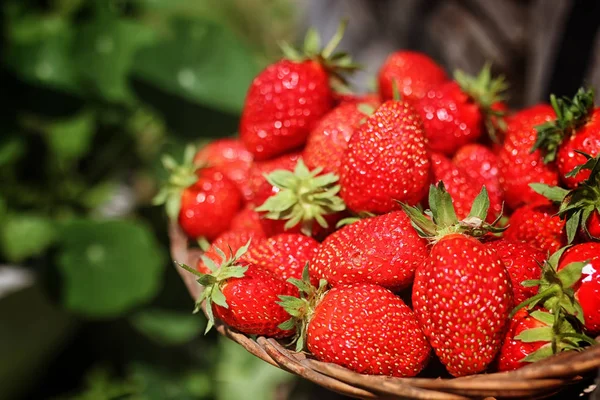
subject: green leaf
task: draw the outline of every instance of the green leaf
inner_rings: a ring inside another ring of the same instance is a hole
[[[530,315],[537,320],[547,325],[551,326],[554,322],[554,317],[552,314],[538,310],[536,310],[532,312],[531,311]]]
[[[13,214],[9,213],[0,225],[0,248],[5,258],[10,261],[15,262],[20,262],[30,257],[39,255],[43,252],[55,241],[57,232],[53,221],[47,217],[39,214],[29,213],[25,214]]]
[[[528,355],[520,361],[525,362],[535,362],[540,361],[553,355],[554,353],[551,345],[550,343],[543,346],[534,352]]]
[[[563,287],[568,288],[573,286],[581,277],[583,268],[586,264],[586,262],[574,262],[567,265],[558,272],[558,277],[562,283]]]
[[[15,18],[8,26],[8,45],[5,61],[9,68],[23,79],[31,83],[50,87],[71,92],[79,92],[76,75],[71,58],[74,37],[75,33],[71,24],[60,16],[31,14],[23,17]]]
[[[215,272],[219,268],[215,262],[210,258],[204,255],[200,257],[202,258],[201,259],[204,264],[210,271]]]
[[[226,308],[229,308],[226,299],[219,286],[215,285],[212,290],[211,293],[211,298],[212,302],[219,306]]]
[[[73,63],[77,68],[78,76],[84,86],[90,88],[108,101],[119,102],[127,102],[132,100],[133,96],[128,83],[128,78],[132,68],[134,56],[139,49],[152,43],[155,39],[155,33],[149,28],[133,20],[117,19],[103,16],[84,24],[79,28],[74,45],[74,53]]]
[[[77,159],[88,153],[95,130],[95,119],[94,114],[88,111],[84,111],[73,117],[65,120],[51,122],[45,128],[45,137],[51,151],[58,157],[62,159]]]
[[[295,326],[295,322],[294,318],[291,318],[278,325],[278,328],[284,330],[290,330],[294,328]]]
[[[135,75],[171,93],[179,95],[191,101],[228,112],[237,113],[241,110],[248,87],[259,71],[251,52],[230,30],[209,20],[176,18],[171,22],[172,34],[150,47],[141,50],[135,58],[134,67]]]
[[[490,203],[487,190],[484,185],[476,198],[473,202],[469,215],[469,217],[474,217],[478,218],[483,221],[486,219]]]
[[[575,238],[580,226],[583,210],[579,209],[570,215],[567,219],[565,225],[567,236],[568,243],[571,244]]]
[[[155,342],[160,344],[169,346],[187,343],[200,334],[205,327],[205,319],[188,313],[183,313],[161,309],[151,308],[140,311],[129,318],[130,323],[139,331]]]
[[[108,318],[117,316],[151,299],[160,289],[165,259],[160,247],[147,227],[132,221],[98,221],[81,219],[66,223],[61,230],[61,247],[56,261],[63,278],[62,300],[66,308],[76,313],[95,318]]]
[[[530,183],[529,185],[534,191],[543,196],[554,202],[561,203],[566,196],[569,192],[568,190],[557,186],[551,186],[541,183]]]
[[[515,336],[515,339],[528,343],[532,342],[543,341],[551,341],[553,336],[553,331],[551,326],[543,327],[533,328],[522,331],[519,335]]]
[[[245,272],[248,270],[248,266],[230,266],[226,268],[223,271],[217,275],[220,282],[221,281],[231,278],[240,278],[244,277]]]
[[[26,142],[23,137],[17,136],[14,134],[9,134],[3,133],[2,138],[0,138],[0,167],[4,167],[8,165],[13,163],[19,159],[24,155],[26,148]]]
[[[442,181],[440,181],[437,186],[431,185],[429,193],[429,205],[434,216],[434,220],[436,224],[442,227],[447,227],[456,224],[458,221],[455,212],[451,195],[446,190]]]

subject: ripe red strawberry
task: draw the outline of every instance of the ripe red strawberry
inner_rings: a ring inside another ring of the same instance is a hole
[[[598,212],[600,208],[600,155],[593,158],[586,154],[581,156],[588,160],[585,163],[578,166],[566,175],[567,179],[576,176],[587,175],[587,178],[579,183],[575,189],[569,190],[537,183],[530,185],[534,190],[559,206],[558,216],[565,221],[565,225],[568,243],[572,243],[578,233],[581,233],[582,240],[596,240],[600,239],[600,216]]]
[[[498,255],[502,261],[510,277],[514,304],[516,305],[537,294],[537,287],[527,287],[522,285],[523,281],[539,279],[542,271],[541,267],[547,258],[546,253],[533,247],[527,243],[508,240],[506,239],[501,239],[488,242],[486,246]]]
[[[237,185],[246,200],[251,197],[251,191],[248,185],[248,177],[253,158],[252,154],[245,148],[242,142],[238,139],[227,138],[213,141],[198,151],[194,159],[194,164],[206,165],[212,167],[216,167],[220,170],[233,182]]]
[[[316,254],[319,243],[313,238],[300,234],[289,234],[283,233],[257,242],[240,258],[240,262],[248,263],[259,266],[270,271],[278,277],[284,280],[291,278],[301,279],[303,269],[312,257]]]
[[[572,286],[575,292],[574,295],[581,306],[586,331],[591,335],[596,335],[600,334],[600,243],[589,242],[576,245],[566,250],[560,259],[557,269],[559,273],[571,263],[585,262],[585,264],[581,269],[581,275]]]
[[[577,348],[576,343],[571,339],[561,337],[551,330],[554,323],[554,316],[545,309],[536,310],[530,313],[524,309],[519,309],[511,319],[508,330],[499,353],[498,364],[498,371],[505,371],[515,370],[530,363],[538,361],[558,352]],[[566,320],[559,325],[561,333],[571,333],[575,330]],[[556,352],[552,348],[552,340],[556,341]]]
[[[511,215],[508,227],[504,234],[504,238],[515,241],[525,242],[538,249],[547,252],[554,252],[567,243],[567,239],[564,227],[566,223],[557,216],[558,208],[555,207],[546,200],[520,207]]]
[[[463,171],[473,180],[483,180],[490,197],[500,199],[500,204],[504,199],[504,193],[500,185],[499,174],[499,161],[497,155],[489,148],[480,144],[469,144],[462,147],[457,151],[452,159],[452,163]]]
[[[218,265],[208,257],[203,257],[204,264],[211,270],[212,274],[203,274],[187,266],[180,264],[186,270],[199,276],[198,282],[206,287],[196,304],[196,310],[200,309],[201,304],[206,300],[206,311],[208,319],[207,332],[213,325],[215,316],[231,327],[249,335],[259,335],[278,338],[291,336],[295,333],[293,329],[284,330],[277,327],[289,318],[287,312],[278,304],[279,296],[298,296],[298,291],[294,286],[278,278],[268,271],[254,265],[241,266],[237,260],[249,249],[245,245],[237,251],[232,257],[228,257],[221,251],[221,264]]]
[[[491,118],[502,116],[498,106],[491,108],[494,104],[501,100],[500,93],[507,88],[503,78],[492,79],[489,66],[486,66],[478,77],[470,77],[459,71],[455,74],[456,81],[450,81],[439,85],[428,91],[427,95],[414,104],[422,119],[430,150],[448,155],[452,155],[459,148],[464,145],[478,140],[486,127],[494,134],[494,124]]]
[[[552,120],[557,117],[551,107],[545,104],[540,104],[515,113],[507,122],[507,127],[504,144],[499,153],[500,183],[504,190],[505,200],[508,206],[513,210],[523,205],[543,200],[543,197],[534,192],[528,185],[537,182],[552,185],[558,184],[558,172],[553,164],[544,164],[542,153],[538,150],[530,152],[536,140],[536,126]]]
[[[264,234],[252,230],[242,229],[240,230],[230,230],[225,232],[212,242],[210,246],[206,251],[201,259],[197,262],[197,270],[204,274],[209,274],[212,272],[208,266],[204,263],[204,258],[206,257],[210,259],[217,265],[223,261],[220,252],[224,252],[227,258],[232,258],[238,250],[249,243],[249,249],[252,249],[259,242],[265,238]]]
[[[276,170],[270,173],[266,178],[273,187],[278,189],[277,193],[268,198],[256,210],[263,213],[266,220],[284,221],[283,230],[298,230],[308,236],[314,235],[318,237],[335,230],[335,221],[342,217],[341,213],[346,207],[342,200],[338,195],[340,188],[337,175],[331,173],[323,174],[321,168],[310,170],[306,167],[302,159],[299,159],[294,171],[282,170]],[[267,233],[270,229],[264,228]]]
[[[600,108],[594,108],[594,94],[592,88],[586,91],[581,87],[572,100],[567,98],[559,99],[552,95],[551,100],[553,108],[557,115],[557,119],[536,127],[538,134],[534,149],[541,149],[544,154],[544,159],[546,163],[556,160],[561,179],[570,188],[574,188],[580,183],[587,179],[590,171],[582,171],[574,176],[564,177],[576,167],[586,162],[586,158],[577,152],[583,152],[594,157],[600,153]]]
[[[193,160],[195,152],[194,147],[188,147],[185,152],[183,164],[179,165],[172,158],[167,156],[163,160],[164,167],[170,172],[169,181],[154,199],[154,204],[165,204],[167,213],[171,219],[177,218],[179,224],[184,232],[190,237],[211,241],[229,228],[232,218],[242,206],[242,196],[234,182],[229,180],[221,170],[215,167],[202,168],[194,165]]]
[[[178,221],[180,226],[187,235],[194,238],[203,237],[210,241],[229,228],[233,215],[241,208],[242,202],[241,195],[236,185],[227,178],[220,170],[213,168],[205,168],[197,171],[198,181],[184,190],[181,196],[181,203]]]
[[[457,376],[474,374],[484,371],[494,358],[500,348],[512,303],[512,290],[509,276],[500,257],[494,251],[470,235],[482,235],[496,229],[484,222],[489,202],[484,189],[475,202],[468,218],[459,222],[454,211],[450,197],[441,184],[437,188],[433,186],[430,192],[430,219],[415,207],[403,206],[420,235],[430,238],[434,243],[429,255],[417,268],[413,285],[412,302],[419,323],[435,352],[450,374]]]
[[[267,236],[264,231],[263,227],[259,213],[255,211],[255,207],[253,203],[249,203],[234,216],[231,222],[230,229],[232,231],[243,231],[245,230],[254,232],[260,237]]]
[[[306,342],[309,351],[320,361],[334,363],[363,374],[408,377],[417,375],[427,364],[431,349],[417,323],[414,313],[401,299],[388,290],[374,284],[355,284],[333,288],[323,295],[322,286],[318,292],[313,288],[307,288],[308,295],[300,300],[292,298],[282,302],[290,314],[301,320],[294,323],[295,318],[289,321],[287,326],[298,326],[300,331],[297,349],[301,350]]]
[[[321,52],[319,48],[319,37],[312,29],[307,36],[304,49],[305,55],[300,54],[287,45],[283,48],[286,58],[268,66],[253,81],[247,94],[240,123],[240,136],[245,145],[257,160],[266,160],[302,146],[311,130],[322,116],[326,114],[334,105],[333,91],[330,86],[330,78],[339,78],[339,71],[355,69],[347,56],[332,54],[343,34],[343,24],[331,41]]]
[[[447,74],[442,67],[429,57],[422,53],[411,51],[398,51],[389,55],[379,71],[378,77],[379,91],[382,99],[389,100],[394,98],[394,82],[402,99],[411,102],[419,100],[426,96],[430,89],[448,80]]]
[[[430,177],[430,164],[421,122],[414,110],[406,101],[387,101],[375,111],[353,135],[344,154],[340,171],[341,196],[348,208],[356,212],[367,211],[377,213],[384,213],[400,208],[398,201],[414,204],[418,203],[426,193]]]
[[[454,208],[459,219],[467,217],[474,201],[487,182],[481,176],[477,176],[475,171],[468,172],[455,165],[447,158],[440,154],[432,153],[431,158],[433,181],[436,183],[442,181],[446,189],[450,194],[453,200]],[[502,198],[497,189],[492,186],[495,191],[488,191],[490,202],[490,211],[487,215],[488,222],[493,222],[502,212]]]
[[[355,283],[373,283],[392,290],[397,291],[409,286],[413,279],[415,270],[427,254],[427,242],[423,239],[413,230],[409,219],[403,211],[398,211],[379,216],[360,220],[344,227],[328,236],[318,249],[317,253],[309,265],[310,275],[313,280],[325,279],[333,286]]]
[[[375,108],[380,104],[377,102],[361,103],[345,102],[323,117],[316,127],[312,130],[308,138],[306,146],[303,153],[303,158],[307,166],[311,169],[321,167],[323,171],[338,174],[344,152],[348,145],[349,140],[362,121],[366,120],[367,116],[363,110],[364,106]]]

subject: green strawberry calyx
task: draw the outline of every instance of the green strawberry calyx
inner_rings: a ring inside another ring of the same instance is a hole
[[[306,343],[306,337],[308,325],[312,318],[315,309],[326,293],[328,289],[328,284],[326,280],[320,279],[318,288],[311,284],[309,275],[308,262],[303,270],[302,279],[289,278],[288,281],[299,289],[300,297],[280,295],[279,297],[281,301],[277,303],[287,311],[292,317],[278,326],[282,330],[295,329],[296,333],[291,344],[295,343],[295,348],[297,352],[304,350]]]
[[[528,316],[540,322],[544,326],[540,326],[524,330],[514,337],[513,339],[524,343],[547,342],[539,348],[519,361],[523,362],[527,362],[531,363],[536,362],[563,351],[572,350],[580,350],[584,347],[582,343],[589,343],[589,338],[584,335],[578,333],[573,324],[563,316],[559,314],[557,315],[542,309],[538,309],[528,312]]]
[[[534,280],[525,280],[521,284],[526,287],[538,287],[538,293],[516,306],[511,313],[511,319],[520,309],[527,308],[528,313],[536,307],[541,306],[550,312],[543,314],[537,313],[538,319],[548,325],[551,329],[533,328],[528,333],[516,338],[525,342],[548,341],[552,345],[542,347],[537,354],[533,353],[524,359],[523,361],[534,362],[563,350],[578,350],[587,344],[596,344],[595,340],[583,333],[584,315],[580,304],[576,298],[574,286],[581,279],[583,267],[589,262],[573,262],[558,271],[557,266],[563,254],[570,246],[566,246],[560,249],[549,257],[542,267],[542,273],[540,279]]]
[[[551,104],[557,116],[556,120],[547,122],[541,125],[536,126],[537,138],[530,152],[541,150],[543,155],[543,161],[546,163],[553,162],[556,158],[557,152],[560,145],[563,141],[575,133],[577,129],[587,122],[594,107],[594,92],[592,88],[588,89],[580,88],[572,99],[564,97],[560,99],[553,94],[550,97]]]
[[[182,192],[198,181],[197,172],[204,165],[194,164],[194,157],[197,149],[192,145],[188,145],[185,149],[182,162],[178,163],[171,155],[164,155],[161,160],[164,168],[169,173],[169,177],[165,185],[159,191],[152,201],[154,205],[164,205],[168,216],[172,220],[176,220],[180,210]]]
[[[404,211],[409,217],[412,225],[419,235],[435,243],[445,236],[458,233],[464,234],[475,237],[481,237],[489,233],[502,233],[506,228],[497,226],[501,217],[499,217],[491,224],[486,222],[487,213],[489,209],[490,204],[487,190],[484,186],[479,194],[473,202],[469,215],[460,222],[457,217],[450,194],[446,190],[442,181],[440,181],[437,186],[431,184],[429,192],[429,203],[430,209],[423,212],[420,208],[402,203],[400,203]]]
[[[568,243],[572,243],[578,231],[582,229],[592,240],[600,240],[600,239],[592,235],[587,228],[587,222],[594,212],[600,212],[600,155],[594,158],[587,154],[578,151],[578,153],[586,157],[587,161],[583,164],[578,166],[566,175],[566,177],[573,177],[583,170],[590,170],[590,176],[584,181],[578,184],[575,189],[569,190],[560,187],[547,185],[540,183],[533,183],[529,185],[533,190],[551,201],[560,205],[557,215],[565,221],[565,226],[567,235]]]
[[[213,327],[215,321],[212,307],[213,303],[224,308],[229,308],[227,301],[222,291],[222,287],[230,278],[242,278],[247,270],[247,266],[239,265],[239,258],[247,252],[251,242],[250,240],[245,245],[239,248],[235,253],[229,249],[231,256],[227,257],[225,253],[216,246],[215,250],[221,259],[221,264],[217,265],[213,260],[206,256],[201,257],[204,264],[213,272],[209,274],[202,273],[184,264],[176,262],[176,265],[197,276],[197,281],[200,285],[204,286],[204,290],[196,302],[194,313],[200,312],[203,301],[207,303],[205,309],[208,321],[205,332],[206,333]]]
[[[340,188],[338,176],[332,173],[322,174],[322,168],[317,168],[311,171],[306,166],[303,161],[299,159],[294,171],[282,170],[276,170],[265,176],[268,182],[279,189],[278,193],[268,198],[261,206],[257,207],[256,211],[265,213],[265,218],[277,220],[287,220],[283,228],[288,229],[300,224],[302,233],[311,237],[315,221],[322,228],[327,228],[328,224],[324,216],[337,213],[346,209],[345,203],[338,195]]]
[[[477,76],[471,76],[460,70],[454,71],[454,78],[464,92],[468,94],[478,105],[483,115],[488,134],[495,143],[499,143],[498,131],[506,131],[506,124],[504,120],[505,112],[501,110],[494,109],[494,105],[505,100],[504,92],[509,88],[504,76],[492,77],[490,63],[486,63],[480,72]]]
[[[296,62],[302,62],[308,60],[313,60],[319,63],[326,69],[330,76],[332,85],[335,89],[339,88],[342,92],[346,91],[346,81],[344,74],[353,72],[361,68],[359,65],[355,64],[349,54],[344,52],[334,52],[341,41],[348,23],[348,20],[343,20],[338,27],[335,34],[323,48],[321,45],[321,39],[319,34],[314,28],[310,28],[307,32],[301,52],[285,42],[281,42],[280,45],[286,59]]]

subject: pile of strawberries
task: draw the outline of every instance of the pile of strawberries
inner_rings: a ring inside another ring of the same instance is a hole
[[[196,275],[205,288],[197,306],[205,306],[211,328],[215,318],[246,334],[283,338],[322,361],[335,363],[360,373],[414,377],[436,356],[453,377],[495,370],[511,370],[566,350],[579,350],[593,343],[600,330],[600,108],[595,108],[592,90],[580,90],[572,99],[551,97],[551,101],[511,113],[503,100],[505,81],[491,76],[489,65],[475,78],[457,71],[453,81],[429,56],[405,50],[391,54],[378,73],[379,92],[360,96],[344,92],[345,74],[357,69],[347,54],[335,52],[342,30],[321,50],[318,35],[310,30],[302,53],[284,45],[285,58],[267,67],[254,79],[247,94],[237,138],[216,140],[197,152],[189,148],[182,165],[167,156],[164,161],[172,176],[157,198],[194,243],[199,243],[205,251],[196,268],[180,265]]]

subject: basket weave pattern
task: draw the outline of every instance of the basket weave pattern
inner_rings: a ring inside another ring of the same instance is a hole
[[[566,352],[510,372],[484,374],[451,379],[415,378],[401,378],[363,375],[333,364],[320,362],[310,358],[309,354],[292,352],[281,345],[277,340],[261,337],[254,340],[216,320],[215,327],[219,333],[238,343],[255,356],[274,366],[300,376],[330,390],[352,397],[370,399],[408,399],[463,400],[494,397],[509,398],[524,398],[541,397],[555,393],[567,385],[575,383],[583,377],[590,374],[600,367],[600,345],[593,346],[581,352]],[[189,249],[187,238],[174,223],[170,228],[171,252],[173,259],[191,266],[195,266],[201,254],[198,249]],[[202,288],[196,281],[196,277],[183,269],[177,268],[192,298],[197,299],[200,295]]]

